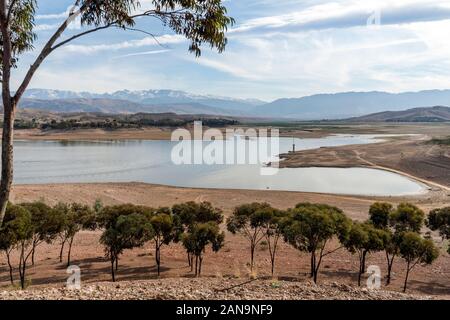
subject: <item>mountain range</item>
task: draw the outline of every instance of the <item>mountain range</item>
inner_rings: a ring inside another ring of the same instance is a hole
[[[346,121],[363,122],[439,122],[450,121],[450,107],[434,106],[436,107],[424,108],[416,108],[410,109],[403,111],[387,111],[349,119]]]
[[[125,90],[101,94],[95,93],[66,91],[42,89],[31,89],[25,92],[21,107],[40,110],[48,110],[54,112],[93,112],[116,113],[129,113],[146,112],[151,113],[172,112],[180,114],[200,114],[234,116],[242,116],[281,119],[310,120],[320,120],[343,119],[387,111],[403,111],[408,109],[435,106],[450,106],[450,90],[431,90],[415,92],[396,93],[378,92],[351,92],[331,94],[321,94],[297,98],[279,99],[268,103],[257,99],[240,99],[207,95],[196,95],[181,91],[169,90],[149,90],[133,91]]]

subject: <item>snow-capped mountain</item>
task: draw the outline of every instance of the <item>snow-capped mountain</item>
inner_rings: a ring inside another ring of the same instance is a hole
[[[123,90],[110,93],[104,93],[102,94],[86,92],[78,92],[57,90],[41,89],[30,89],[25,92],[24,97],[28,99],[48,100],[71,99],[105,99],[124,100],[147,105],[180,104],[195,103],[216,108],[221,108],[227,110],[249,111],[260,105],[264,104],[265,102],[253,99],[238,99],[226,97],[222,97],[207,95],[197,95],[182,91],[172,90],[141,90],[137,91]]]

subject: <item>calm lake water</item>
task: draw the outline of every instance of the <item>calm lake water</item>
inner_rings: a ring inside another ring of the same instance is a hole
[[[417,194],[425,191],[424,186],[400,175],[380,170],[360,168],[310,168],[280,169],[276,175],[268,176],[260,175],[261,164],[231,165],[175,165],[171,160],[171,151],[177,142],[165,141],[142,141],[129,140],[125,141],[15,141],[15,184],[29,184],[79,182],[128,182],[133,181],[185,187],[244,189],[300,191],[343,194],[391,196]],[[337,135],[324,138],[312,139],[295,139],[296,149],[312,149],[321,147],[373,143],[383,136],[359,135]],[[292,149],[292,138],[280,138],[280,154]]]

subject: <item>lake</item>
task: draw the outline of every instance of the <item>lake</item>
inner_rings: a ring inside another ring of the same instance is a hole
[[[126,140],[124,141],[15,141],[15,184],[72,183],[99,182],[140,182],[185,187],[298,191],[343,194],[385,196],[413,195],[426,192],[425,186],[406,177],[386,171],[364,168],[290,168],[280,169],[276,175],[266,176],[260,175],[261,164],[205,165],[175,165],[171,160],[171,151],[178,142],[166,141],[148,141]],[[323,138],[305,139],[280,138],[279,153],[290,151],[294,140],[297,150],[305,150],[323,147],[373,143],[377,142],[384,137],[380,135],[336,135]]]

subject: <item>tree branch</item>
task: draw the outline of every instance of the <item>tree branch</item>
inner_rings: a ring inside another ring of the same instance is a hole
[[[14,6],[17,1],[18,0],[12,0],[9,6],[8,11],[6,17],[6,24],[8,24],[9,25],[12,12]]]
[[[53,51],[52,47],[57,40],[62,34],[66,29],[71,22],[78,16],[79,16],[89,3],[91,1],[87,1],[77,12],[72,11],[69,16],[60,26],[53,35],[47,42],[34,62],[30,67],[21,84],[15,94],[14,98],[15,105],[19,101],[29,84],[36,71],[42,63],[47,56]]]
[[[115,22],[113,23],[107,24],[107,25],[99,27],[82,32],[71,37],[51,47],[51,51],[53,51],[62,46],[76,39],[91,33],[101,30],[106,29],[112,26],[117,22]]]

